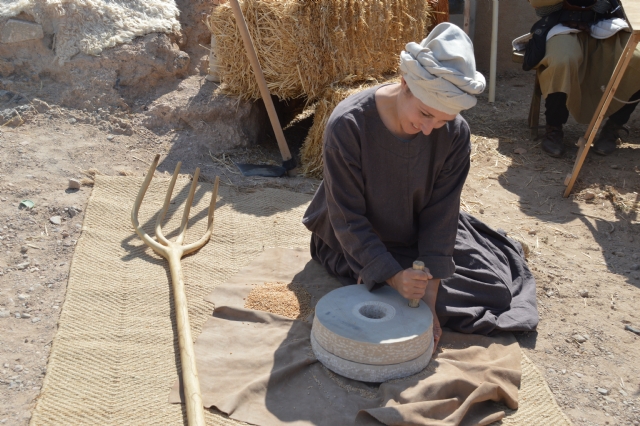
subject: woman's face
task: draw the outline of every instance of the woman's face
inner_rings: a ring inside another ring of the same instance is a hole
[[[437,110],[426,105],[411,93],[403,78],[401,84],[402,85],[397,105],[400,124],[403,132],[410,135],[416,134],[421,132],[425,135],[429,135],[433,130],[444,126],[447,122],[455,119],[456,115],[451,115]]]

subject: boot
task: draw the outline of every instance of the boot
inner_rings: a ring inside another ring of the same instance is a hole
[[[556,126],[546,125],[546,132],[543,140],[541,144],[543,150],[549,155],[556,158],[561,157],[565,154],[566,150],[563,140],[564,134],[561,126]]]
[[[608,119],[604,126],[603,126],[597,139],[594,143],[591,149],[596,153],[600,155],[608,155],[614,152],[617,140],[620,138],[619,131],[625,131],[628,136],[629,131],[622,125],[616,123],[609,119]]]

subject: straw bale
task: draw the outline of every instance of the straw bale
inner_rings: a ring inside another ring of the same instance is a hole
[[[328,85],[348,79],[359,80],[374,78],[397,71],[399,53],[407,42],[423,40],[430,22],[429,4],[424,0],[244,0],[241,4],[270,92],[282,99],[305,97],[311,100],[317,99]],[[208,22],[216,41],[214,52],[219,62],[219,72],[226,93],[246,99],[257,99],[261,97],[229,4],[215,7]]]
[[[351,95],[379,84],[386,82],[399,82],[399,77],[395,76],[381,81],[373,79],[350,84],[338,84],[327,87],[315,106],[315,114],[313,123],[303,144],[301,151],[301,155],[302,173],[308,177],[322,178],[323,166],[322,152],[323,148],[323,137],[327,122],[331,114],[337,105],[343,100]]]

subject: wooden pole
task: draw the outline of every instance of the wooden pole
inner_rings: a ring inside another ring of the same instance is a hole
[[[265,105],[273,128],[282,157],[285,162],[291,160],[292,156],[289,149],[281,126],[261,67],[245,20],[240,7],[238,0],[230,0],[230,4],[236,21],[240,31],[248,58],[251,64]]]
[[[630,37],[620,57],[594,115],[584,136],[578,142],[579,149],[575,163],[571,173],[567,175],[564,182],[566,186],[563,196],[567,198],[570,194],[593,141],[602,122],[605,114],[623,77],[629,63],[640,40],[640,33],[634,32]]]

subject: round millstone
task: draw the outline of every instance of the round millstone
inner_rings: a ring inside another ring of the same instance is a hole
[[[347,377],[365,381],[373,381],[370,376],[399,378],[397,371],[402,371],[405,376],[413,374],[426,366],[430,360],[433,344],[432,325],[433,321],[430,309],[421,301],[417,308],[410,308],[407,300],[391,287],[386,286],[373,292],[369,292],[364,285],[351,285],[333,291],[324,296],[316,306],[312,332],[312,340],[315,344],[316,357],[328,368]],[[354,377],[353,373],[343,374],[348,371],[360,371],[367,377]],[[390,373],[382,373],[386,368]]]
[[[320,346],[312,332],[311,337],[311,345],[316,358],[327,368],[344,377],[365,382],[381,383],[389,380],[398,379],[410,376],[419,372],[426,368],[430,361],[433,350],[433,341],[425,353],[413,360],[397,364],[379,365],[364,364],[346,360],[338,357],[330,353]]]

